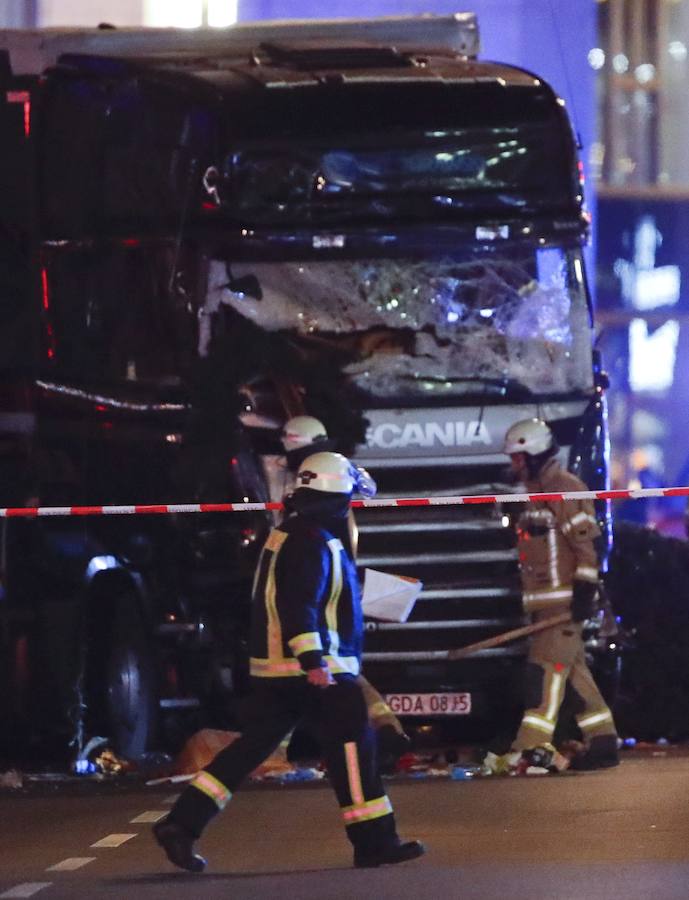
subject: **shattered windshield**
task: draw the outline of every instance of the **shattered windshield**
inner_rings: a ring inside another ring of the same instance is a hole
[[[435,258],[334,259],[310,261],[231,263],[231,280],[225,262],[212,263],[208,305],[227,304],[265,330],[291,332],[296,340],[322,347],[326,364],[329,350],[346,348],[349,354],[344,370],[357,386],[378,398],[436,394],[446,396],[479,393],[563,394],[588,390],[592,387],[591,337],[580,249],[494,243]]]

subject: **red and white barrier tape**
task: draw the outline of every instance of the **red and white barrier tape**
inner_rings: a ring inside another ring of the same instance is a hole
[[[653,497],[689,497],[689,487],[672,487],[668,488],[651,488],[632,490],[573,491],[558,493],[516,493],[489,495],[459,496],[440,496],[420,498],[389,498],[352,500],[352,508],[417,507],[507,503],[518,503],[540,501],[556,502],[585,499],[600,500],[639,499]],[[205,513],[224,512],[246,512],[283,509],[282,503],[245,502],[239,503],[166,504],[154,505],[35,507],[0,508],[0,518],[30,518],[42,516],[83,516]]]

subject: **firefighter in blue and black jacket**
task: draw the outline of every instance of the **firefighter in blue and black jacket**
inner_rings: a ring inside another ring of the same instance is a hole
[[[269,534],[259,560],[253,587],[251,646],[252,705],[242,736],[217,755],[180,796],[168,816],[154,826],[154,835],[172,863],[190,871],[202,871],[206,860],[194,853],[193,843],[216,813],[223,808],[246,776],[274,751],[286,734],[300,722],[313,729],[319,739],[358,867],[370,867],[413,859],[425,852],[418,841],[402,842],[397,835],[393,811],[377,770],[374,739],[362,691],[356,680],[360,667],[363,627],[359,585],[354,564],[343,547],[353,484],[351,465],[343,455],[323,451],[307,457],[298,469],[296,489],[289,502],[290,515]]]

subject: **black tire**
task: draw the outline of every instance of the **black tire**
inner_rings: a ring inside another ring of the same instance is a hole
[[[29,746],[33,723],[34,705],[31,701],[31,669],[19,663],[20,658],[26,660],[30,658],[25,649],[31,646],[25,633],[8,635],[6,646],[0,646],[0,683],[2,687],[0,694],[0,752],[8,753],[11,759],[18,753],[25,753]]]
[[[135,760],[152,748],[157,729],[158,715],[158,702],[153,647],[136,596],[132,594],[125,594],[117,600],[110,633],[105,696],[107,719],[107,734],[116,753],[128,759]]]

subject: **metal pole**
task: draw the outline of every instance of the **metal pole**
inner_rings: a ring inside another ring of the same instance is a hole
[[[511,630],[469,645],[447,651],[447,658],[454,661],[471,655],[481,650],[492,648],[509,642],[571,621],[571,612],[565,612],[516,629]]]

